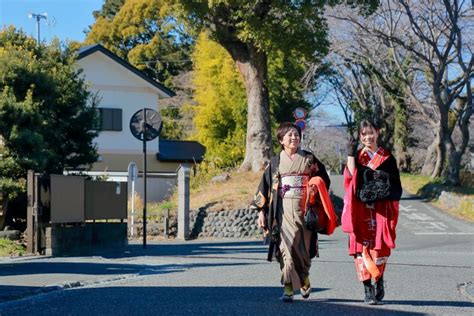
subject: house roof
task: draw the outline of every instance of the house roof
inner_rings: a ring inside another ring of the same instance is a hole
[[[157,160],[165,162],[186,162],[191,163],[196,162],[200,162],[203,160],[206,149],[203,145],[198,142],[194,141],[161,140],[160,138],[159,143],[159,151],[156,155]]]
[[[101,45],[99,44],[92,45],[83,47],[78,50],[78,59],[84,58],[96,52],[100,52],[112,59],[130,71],[160,90],[165,94],[170,97],[177,95],[174,92],[157,81],[151,78],[123,59],[113,53]]]

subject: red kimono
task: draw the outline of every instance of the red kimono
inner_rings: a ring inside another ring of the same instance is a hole
[[[372,278],[376,280],[382,276],[391,250],[395,247],[396,231],[399,209],[399,202],[402,192],[399,173],[395,160],[389,151],[379,147],[372,157],[365,149],[358,151],[355,170],[352,176],[346,167],[344,174],[344,186],[345,192],[342,219],[342,228],[344,232],[349,233],[349,254],[354,256],[358,277],[361,282]],[[358,187],[361,183],[360,175],[368,168],[375,170],[381,170],[389,175],[390,193],[385,199],[375,201],[371,203],[364,203],[358,197]]]

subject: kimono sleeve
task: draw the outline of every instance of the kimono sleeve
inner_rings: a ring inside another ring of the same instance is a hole
[[[263,174],[252,203],[251,204],[251,209],[256,209],[260,211],[264,211],[265,214],[268,215],[269,209],[270,192],[271,184],[271,165],[269,164],[266,168]]]
[[[326,186],[326,189],[329,191],[330,184],[331,182],[328,174],[327,173],[325,166],[315,157],[315,163],[317,166],[317,171],[311,176],[318,176],[322,178]]]
[[[397,166],[396,160],[392,154],[387,161],[381,166],[390,176],[390,182],[391,186],[390,190],[390,194],[388,198],[390,200],[400,200],[403,191],[402,189],[400,177],[399,170]],[[386,164],[385,166],[383,165]]]

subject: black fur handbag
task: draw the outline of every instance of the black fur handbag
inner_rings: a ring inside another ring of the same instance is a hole
[[[315,232],[324,233],[324,229],[326,228],[326,216],[324,212],[323,207],[320,202],[317,198],[317,193],[313,187],[309,186],[308,188],[305,213],[304,214],[303,220],[305,228],[311,231]]]
[[[307,207],[304,217],[304,224],[307,230],[318,232],[318,216],[317,212],[314,207],[309,207],[308,209]]]
[[[380,170],[364,169],[359,172],[358,178],[358,183],[357,196],[362,202],[366,203],[370,203],[388,198],[390,194],[390,182],[389,175],[387,172]]]

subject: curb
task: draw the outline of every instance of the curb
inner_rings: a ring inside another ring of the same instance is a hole
[[[46,285],[40,288],[32,290],[19,293],[5,294],[4,295],[0,294],[0,311],[3,304],[7,304],[14,301],[31,298],[32,297],[50,293],[64,290],[98,285],[113,282],[131,279],[138,277],[140,273],[124,275],[117,276],[113,278],[108,278],[89,281],[77,281],[67,282],[59,284]]]

